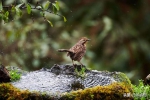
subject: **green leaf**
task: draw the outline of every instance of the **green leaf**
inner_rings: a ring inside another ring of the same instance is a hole
[[[15,12],[15,6],[12,6],[11,11],[11,12]]]
[[[1,3],[0,1],[0,11],[3,11],[2,1]]]
[[[22,15],[22,12],[19,7],[20,7],[25,3],[21,3],[23,4],[20,4],[15,7],[16,13],[19,17],[20,16]]]
[[[41,16],[45,16],[45,14],[42,10],[42,12],[40,12]]]
[[[51,26],[52,28],[53,26],[53,25],[51,21],[47,20],[47,21]]]
[[[9,12],[7,11],[6,10],[5,14],[4,14],[2,19],[3,19],[5,23],[7,23],[9,19]]]
[[[7,11],[6,10],[5,16],[8,17],[9,16],[9,12]]]
[[[31,14],[31,6],[27,3],[26,5],[27,9],[27,13],[30,14]]]
[[[65,23],[67,20],[64,15],[63,18]]]
[[[56,2],[56,7],[59,12],[59,4],[57,0]]]
[[[20,16],[22,15],[22,11],[17,7],[15,7],[16,13],[19,17]]]
[[[47,10],[50,4],[50,2],[48,0],[44,6],[44,10]]]
[[[59,5],[57,1],[54,3],[52,3],[53,7],[55,7],[58,12],[59,10]]]
[[[53,5],[52,4],[53,11],[56,15],[57,11],[57,10],[55,6]]]

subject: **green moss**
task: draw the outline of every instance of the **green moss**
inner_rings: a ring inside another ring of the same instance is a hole
[[[51,97],[45,94],[46,95],[43,95],[38,92],[30,92],[26,90],[18,90],[20,89],[13,87],[15,86],[11,86],[13,85],[9,83],[3,83],[1,84],[0,85],[0,100],[54,100],[53,97]]]
[[[11,84],[7,83],[3,83],[1,84],[0,85],[0,100],[23,100],[27,98],[28,98],[29,92],[27,91],[21,91],[18,89],[12,86]]]
[[[118,82],[122,82],[126,84],[126,85],[130,85],[131,86],[132,85],[130,80],[129,79],[126,75],[126,74],[119,72],[117,73],[119,74],[115,74],[113,75],[114,79],[118,81]]]
[[[123,83],[112,83],[111,85],[105,86],[97,86],[90,88],[85,89],[83,90],[73,91],[69,93],[64,94],[63,99],[65,98],[67,100],[102,100],[100,99],[105,100],[126,100],[126,99],[130,100],[130,99],[132,100],[133,99],[132,96],[126,96],[124,95],[128,93],[132,94],[131,87],[128,87],[130,86]]]

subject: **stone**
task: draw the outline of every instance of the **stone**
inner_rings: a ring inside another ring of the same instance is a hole
[[[6,82],[10,82],[10,77],[9,73],[5,67],[1,64],[0,65],[0,83]]]
[[[150,86],[150,74],[146,77],[145,82],[148,86],[149,84]]]
[[[28,74],[23,75],[19,81],[13,82],[12,83],[13,86],[18,88],[22,90],[29,90],[30,92],[34,92],[34,91],[47,94],[47,95],[52,96],[58,99],[59,98],[65,97],[66,98],[65,96],[61,96],[67,93],[69,93],[73,91],[79,91],[84,90],[95,87],[96,86],[106,87],[109,86],[114,83],[120,84],[121,83],[125,84],[127,86],[120,87],[123,85],[116,85],[117,88],[111,87],[111,88],[116,89],[120,89],[123,93],[126,87],[129,93],[132,92],[130,85],[131,86],[130,80],[126,77],[126,75],[120,72],[112,72],[104,71],[90,70],[85,67],[83,67],[79,65],[71,66],[73,65],[59,65],[55,64],[51,69],[44,68],[40,70],[27,73]]]

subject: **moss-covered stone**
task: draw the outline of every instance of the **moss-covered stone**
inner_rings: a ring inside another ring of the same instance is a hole
[[[21,79],[15,82],[8,83],[4,83],[0,84],[0,100],[122,100],[126,100],[127,99],[132,100],[132,86],[130,81],[126,75],[124,73],[118,72],[99,71],[95,70],[86,70],[84,74],[85,74],[84,78],[82,77],[78,77],[76,73],[75,74],[75,70],[74,66],[66,65],[56,65],[51,69],[43,69],[24,74],[21,78]]]
[[[69,100],[131,100],[133,99],[132,96],[128,96],[125,94],[132,94],[131,88],[130,85],[127,85],[123,83],[112,83],[111,85],[103,86],[97,86],[90,88],[89,88],[82,90],[73,91],[69,93],[64,94],[64,97],[63,95],[62,99]]]
[[[103,86],[96,86],[91,88],[83,89],[85,90],[79,89],[81,90],[74,91],[67,93],[63,93],[61,97],[57,99],[58,100],[130,100],[134,99],[130,96],[128,97],[127,98],[125,94],[129,93],[132,94],[131,88],[130,85],[127,85],[123,83],[112,83],[111,85]],[[20,90],[11,85],[12,84],[7,83],[4,83],[0,84],[0,100],[56,100],[56,99],[56,98],[55,97],[51,97],[46,94],[37,92],[30,92],[26,90]]]
[[[4,83],[0,84],[0,100],[23,100],[29,97],[27,96],[30,94],[29,91],[21,91],[18,89],[12,86],[11,84],[7,83]]]
[[[113,74],[113,78],[118,82],[122,82],[127,85],[131,85],[131,81],[129,79],[124,73],[120,72],[115,72],[119,74]]]
[[[54,100],[53,97],[51,97],[45,94],[42,94],[38,92],[30,92],[27,90],[21,90],[17,88],[15,88],[12,84],[8,83],[4,83],[0,84],[0,100]]]

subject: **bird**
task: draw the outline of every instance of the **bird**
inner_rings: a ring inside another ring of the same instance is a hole
[[[75,61],[79,62],[81,66],[84,66],[80,61],[83,57],[85,55],[86,49],[86,43],[91,40],[86,37],[82,37],[74,46],[69,49],[58,49],[58,52],[67,52],[67,57],[68,55],[71,59],[74,67],[74,64],[75,66],[74,61]]]

